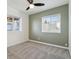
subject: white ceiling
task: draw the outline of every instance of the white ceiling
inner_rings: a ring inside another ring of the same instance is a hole
[[[29,2],[28,4],[27,0],[7,0],[7,6],[9,6],[17,9],[21,11],[22,12],[26,13],[27,14],[32,14],[40,12],[46,10],[59,6],[66,4],[70,1],[68,0],[34,0],[34,3],[40,3],[38,2],[43,3],[45,3],[45,6],[37,7],[35,7],[32,9],[27,10],[29,11],[25,10],[29,5]]]

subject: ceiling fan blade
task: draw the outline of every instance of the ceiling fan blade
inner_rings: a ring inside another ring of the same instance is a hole
[[[27,0],[31,5],[33,2],[33,0]]]
[[[46,4],[42,3],[34,3],[34,6],[44,6]]]
[[[29,10],[30,8],[31,7],[27,7],[26,10]]]

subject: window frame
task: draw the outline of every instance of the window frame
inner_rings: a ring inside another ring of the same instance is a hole
[[[7,31],[22,31],[22,18],[20,17],[8,16],[7,19]],[[14,21],[16,21],[15,18],[19,19],[18,20],[19,25],[19,29],[18,30],[15,28],[18,28],[17,25],[14,25],[18,23]],[[8,30],[8,23],[12,24],[12,30]],[[12,18],[12,21],[10,22],[9,23],[8,18]]]
[[[58,13],[56,14],[45,16],[42,17],[42,28],[42,32],[47,33],[61,33],[61,15],[62,14]],[[47,26],[48,29],[44,31],[45,30],[43,30],[45,26],[43,24],[44,24],[43,21],[44,21],[46,17],[50,17],[50,21],[52,16],[54,16],[58,17],[58,19],[60,23],[59,24],[59,28],[60,26],[59,30],[54,32],[52,29],[52,31],[48,31],[49,27],[49,25],[47,25],[48,27]]]

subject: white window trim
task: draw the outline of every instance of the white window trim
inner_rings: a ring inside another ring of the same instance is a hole
[[[53,16],[58,16],[59,17],[60,25],[60,30],[56,32],[51,31],[53,32],[48,31],[48,32],[42,30],[42,32],[49,33],[61,33],[61,14],[59,13],[57,14],[55,14],[42,17],[42,21],[44,19],[44,17]],[[43,25],[43,24],[41,20],[42,25]],[[44,26],[42,26],[42,27],[43,27]]]

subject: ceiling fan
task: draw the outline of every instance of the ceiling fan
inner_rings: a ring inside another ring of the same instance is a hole
[[[30,5],[25,9],[28,10],[31,8],[34,8],[34,6],[44,6],[46,4],[42,3],[33,3],[33,0],[26,0],[28,1]]]

